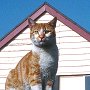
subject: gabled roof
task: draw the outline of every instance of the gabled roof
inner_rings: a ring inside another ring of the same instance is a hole
[[[60,12],[58,11],[50,5],[48,3],[44,3],[41,7],[37,9],[34,13],[29,16],[32,20],[36,20],[38,18],[43,14],[46,12],[47,12],[53,16],[58,18],[57,19],[66,25],[70,28],[77,33],[90,42],[90,33],[86,32],[86,30],[78,25],[73,21],[68,18]],[[0,49],[1,49],[6,45],[12,40],[13,40],[14,36],[15,37],[26,28],[28,27],[28,20],[27,19],[25,20],[19,25],[15,28],[4,38],[0,41]]]

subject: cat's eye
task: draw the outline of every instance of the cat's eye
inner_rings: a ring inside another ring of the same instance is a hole
[[[36,31],[35,29],[34,33],[38,33],[37,29]]]
[[[45,30],[45,33],[49,33],[50,31],[49,30]]]

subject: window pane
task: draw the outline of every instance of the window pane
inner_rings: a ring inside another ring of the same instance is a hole
[[[83,76],[65,76],[63,77],[64,76],[60,77],[60,90],[85,90],[85,77]],[[89,90],[90,90],[90,89],[89,88]]]

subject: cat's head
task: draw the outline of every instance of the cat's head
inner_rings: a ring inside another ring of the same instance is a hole
[[[51,46],[52,45],[56,44],[56,40],[55,35],[56,37],[55,29],[57,20],[56,16],[54,19],[47,23],[35,23],[33,20],[29,19],[28,20],[29,26],[31,31],[30,32],[30,36],[31,40],[33,43],[35,45],[39,47]]]

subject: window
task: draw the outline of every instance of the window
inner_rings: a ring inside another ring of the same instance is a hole
[[[85,77],[83,76],[61,76],[60,79],[60,89],[58,90],[85,90]],[[88,89],[86,90],[90,90],[90,88]],[[89,87],[90,87],[90,86],[89,85]]]

